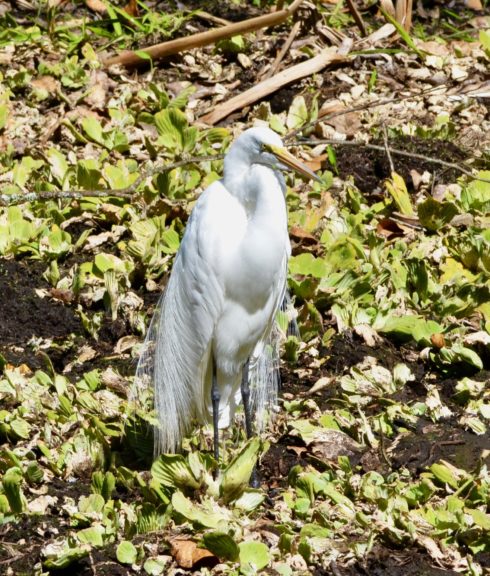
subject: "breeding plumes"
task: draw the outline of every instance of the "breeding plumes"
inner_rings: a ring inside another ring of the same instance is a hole
[[[281,170],[292,168],[307,177],[318,179],[315,174],[284,149],[279,136],[268,128],[250,128],[235,140],[225,157],[223,178],[210,185],[201,195],[192,212],[165,291],[162,295],[148,332],[136,374],[136,390],[152,384],[158,425],[155,432],[155,453],[175,452],[194,422],[214,424],[214,457],[218,458],[218,429],[229,425],[241,396],[244,406],[247,435],[252,435],[251,410],[259,414],[274,398],[277,390],[276,373],[274,367],[275,317],[285,295],[288,259],[290,255],[284,180]]]

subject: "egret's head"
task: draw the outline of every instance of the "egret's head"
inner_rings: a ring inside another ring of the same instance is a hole
[[[228,174],[233,174],[238,168],[247,169],[254,164],[261,164],[276,170],[285,170],[290,168],[308,178],[320,180],[309,168],[299,161],[284,148],[281,138],[269,128],[261,127],[255,127],[244,131],[235,141],[230,148],[228,153],[225,158],[225,179]]]

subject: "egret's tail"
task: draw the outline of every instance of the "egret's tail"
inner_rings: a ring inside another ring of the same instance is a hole
[[[280,361],[279,351],[282,335],[278,326],[275,322],[267,338],[257,346],[250,360],[249,369],[249,376],[251,392],[251,405],[252,411],[255,415],[255,424],[257,433],[263,431],[269,419],[273,416],[278,400],[278,392],[280,384],[279,359]]]
[[[202,354],[191,333],[182,328],[191,325],[188,317],[191,312],[188,307],[179,305],[182,288],[172,277],[159,301],[147,333],[136,371],[135,381],[131,395],[136,402],[137,407],[141,405],[141,398],[146,398],[149,390],[153,390],[153,404],[157,423],[154,429],[154,452],[156,456],[162,453],[175,452],[179,450],[183,437],[189,432],[195,413],[195,403],[193,392],[202,377],[200,373]]]

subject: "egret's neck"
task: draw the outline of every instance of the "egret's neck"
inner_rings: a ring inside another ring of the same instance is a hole
[[[259,164],[251,164],[248,162],[225,162],[223,184],[230,194],[239,200],[246,210],[250,217],[258,216],[257,212],[263,211],[274,206],[285,206],[285,184],[283,176],[281,172],[267,166]],[[232,160],[228,158],[225,160]]]

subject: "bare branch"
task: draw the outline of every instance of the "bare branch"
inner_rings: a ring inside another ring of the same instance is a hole
[[[204,32],[143,48],[138,51],[125,51],[118,55],[103,60],[103,65],[107,67],[118,64],[128,67],[133,67],[145,63],[146,59],[137,53],[144,53],[154,61],[187,50],[211,44],[223,39],[277,25],[283,22],[297,10],[303,0],[295,0],[292,4],[285,9],[224,26]]]

